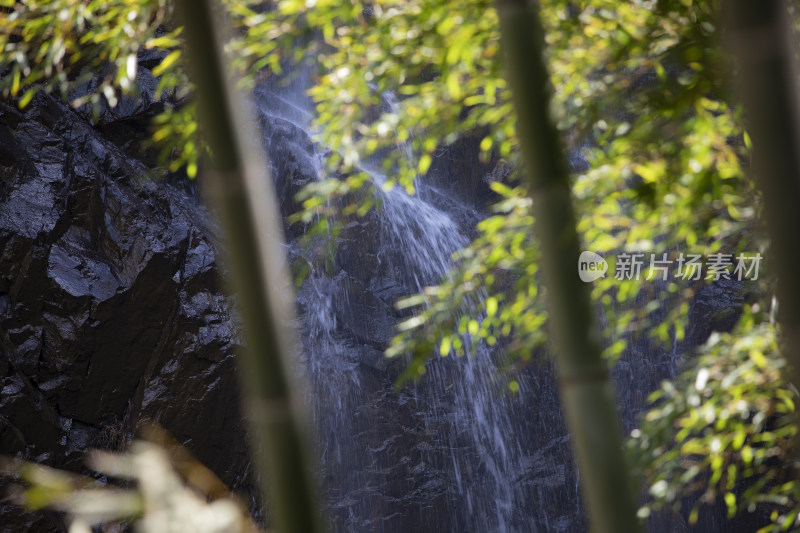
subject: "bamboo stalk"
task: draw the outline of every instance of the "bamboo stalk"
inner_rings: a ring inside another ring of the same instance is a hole
[[[580,246],[571,200],[566,160],[557,129],[549,115],[551,86],[543,55],[544,40],[537,4],[523,0],[498,0],[497,4],[507,71],[511,85],[517,117],[517,124],[536,221],[534,231],[541,245],[542,267],[555,343],[560,393],[578,462],[592,530],[603,533],[621,533],[639,531],[635,501],[624,457],[612,386],[609,380],[607,367],[601,356],[600,335],[591,310],[588,287],[579,279],[577,269]]]
[[[727,41],[731,46],[738,65],[738,85],[745,111],[745,123],[752,142],[752,159],[755,182],[762,192],[764,204],[763,214],[771,241],[769,259],[777,276],[778,315],[783,341],[783,353],[790,366],[789,381],[800,387],[800,251],[800,240],[797,236],[800,229],[800,108],[795,54],[797,43],[792,31],[787,2],[780,0],[763,0],[756,2],[745,0],[730,0],[726,2],[728,30]]]
[[[305,419],[299,408],[297,384],[292,382],[289,360],[297,351],[292,329],[294,301],[289,286],[282,243],[283,235],[269,172],[263,153],[252,144],[258,137],[244,115],[243,95],[237,94],[226,71],[215,27],[211,0],[177,0],[176,7],[184,24],[190,73],[196,85],[201,119],[213,155],[201,178],[207,199],[220,215],[229,274],[228,279],[237,296],[238,309],[243,318],[246,344],[238,359],[244,409],[250,428],[252,451],[264,496],[270,500],[269,517],[278,531],[290,533],[310,533],[320,530],[305,437]]]

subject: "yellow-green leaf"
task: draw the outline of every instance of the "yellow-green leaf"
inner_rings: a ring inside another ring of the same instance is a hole
[[[174,50],[163,59],[160,64],[153,68],[152,73],[155,76],[159,76],[161,75],[180,58],[181,54],[180,50]]]

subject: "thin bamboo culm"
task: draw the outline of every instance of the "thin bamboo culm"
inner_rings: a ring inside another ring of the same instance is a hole
[[[601,357],[600,335],[592,313],[588,288],[579,278],[577,267],[581,249],[571,200],[566,159],[558,132],[549,114],[551,86],[543,55],[544,38],[536,4],[523,0],[498,0],[497,5],[506,65],[513,95],[529,193],[533,201],[534,231],[541,248],[543,278],[554,336],[560,393],[574,447],[577,453],[582,486],[587,504],[591,530],[600,533],[623,533],[639,531],[634,494],[625,462],[613,391],[606,364]]]
[[[218,214],[223,230],[222,246],[229,271],[228,279],[237,296],[237,307],[243,318],[246,346],[239,355],[238,367],[242,389],[242,402],[252,441],[251,449],[263,492],[268,501],[268,518],[270,529],[284,533],[314,533],[320,529],[307,446],[305,417],[299,408],[300,386],[290,369],[291,357],[297,353],[293,333],[294,302],[289,285],[282,244],[283,234],[266,159],[260,147],[253,146],[255,135],[242,109],[248,100],[236,93],[223,59],[215,21],[222,18],[214,16],[211,0],[176,0],[176,8],[184,28],[191,76],[197,88],[201,124],[212,154],[201,176],[201,186],[208,201]]]

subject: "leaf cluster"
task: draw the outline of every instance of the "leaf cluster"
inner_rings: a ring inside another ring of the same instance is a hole
[[[697,498],[690,511],[690,522],[696,522],[701,504],[724,500],[730,518],[742,511],[768,510],[772,523],[761,531],[782,531],[797,528],[800,508],[800,489],[795,476],[797,466],[791,443],[797,431],[794,419],[797,392],[784,379],[785,361],[780,353],[776,328],[768,323],[755,324],[752,316],[747,316],[734,334],[714,334],[704,347],[701,353],[675,382],[666,382],[649,398],[655,405],[644,418],[640,429],[634,430],[628,443],[636,470],[648,488],[650,499],[640,510],[641,517],[664,507],[677,509],[689,498]]]
[[[608,2],[555,2],[542,6],[555,96],[554,108],[576,170],[572,187],[585,248],[609,256],[625,251],[677,258],[678,250],[702,254],[764,250],[756,220],[758,199],[742,170],[749,156],[736,102],[727,98],[727,80],[718,64],[721,60],[713,6],[668,2],[632,2],[622,6]],[[463,318],[457,320],[446,315],[463,313],[478,322],[486,297],[515,309],[500,318],[495,331],[509,338],[511,352],[527,358],[534,347],[543,344],[546,310],[536,292],[536,255],[530,238],[536,207],[527,202],[524,187],[514,187],[498,207],[504,215],[488,219],[478,227],[479,236],[469,248],[459,253],[454,270],[440,286],[426,290],[417,318],[405,323],[390,353],[412,352],[423,358],[430,354],[427,338],[447,338],[445,324],[452,324],[452,334],[464,335]],[[688,303],[703,283],[684,283],[671,277],[665,284],[656,282],[646,263],[639,279],[617,279],[612,261],[610,276],[593,283],[593,298],[602,304],[609,354],[613,359],[622,353],[626,340],[646,329],[663,342],[682,339]],[[491,150],[497,141],[509,143],[508,153],[493,153],[517,162],[512,114],[504,113],[482,144]],[[490,270],[500,264],[513,264],[517,284],[496,283],[492,275],[474,282],[474,271],[481,261],[488,261]],[[505,87],[483,74],[501,73],[498,67],[469,72],[481,86]],[[451,51],[446,45],[428,63],[432,73]],[[425,130],[416,134],[432,145],[448,138]],[[422,89],[405,77],[398,92],[411,94]],[[448,104],[434,106],[430,114],[448,116]],[[665,318],[659,302],[671,301],[669,316]],[[508,251],[504,242],[516,242],[524,251]],[[515,320],[531,312],[538,318],[520,323]],[[510,133],[507,139],[493,138],[499,130]],[[477,338],[494,337],[479,328]],[[514,197],[518,207],[504,210]],[[496,101],[490,107],[496,109],[505,105]],[[458,345],[452,337],[444,346]]]

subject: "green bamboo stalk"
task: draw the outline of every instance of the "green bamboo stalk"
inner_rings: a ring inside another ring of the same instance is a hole
[[[244,409],[250,428],[253,454],[264,494],[270,501],[270,520],[277,530],[287,533],[312,533],[320,530],[305,437],[306,421],[299,408],[297,384],[292,384],[289,358],[297,352],[292,330],[294,302],[289,287],[282,242],[283,235],[265,156],[257,146],[259,137],[244,116],[243,96],[235,91],[224,65],[211,0],[176,0],[176,7],[185,31],[190,72],[196,85],[201,121],[213,155],[202,176],[202,184],[208,200],[217,210],[221,220],[230,281],[237,296],[238,309],[243,317],[246,345],[238,359]]]
[[[536,3],[523,0],[498,0],[497,4],[507,71],[511,85],[517,117],[517,126],[536,220],[534,230],[541,246],[542,267],[555,343],[561,397],[576,452],[592,530],[601,533],[621,533],[639,531],[635,501],[624,457],[612,386],[609,380],[607,367],[601,356],[600,334],[593,317],[587,285],[579,280],[577,268],[580,246],[571,200],[566,160],[558,132],[549,114],[551,86],[543,55],[544,37]]]
[[[738,85],[745,111],[745,123],[752,142],[752,159],[755,182],[762,192],[764,205],[763,214],[771,241],[769,259],[777,276],[778,316],[784,341],[783,353],[790,365],[790,381],[800,387],[800,240],[796,237],[800,227],[800,108],[795,54],[798,47],[791,26],[787,2],[780,0],[728,0],[725,5],[727,10],[728,38],[738,66]]]

